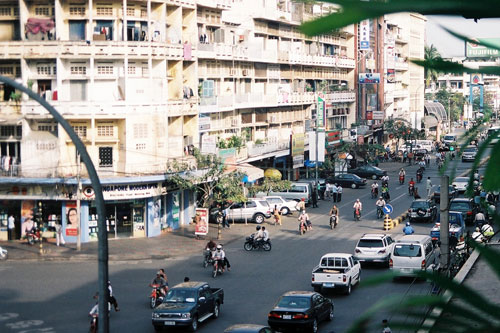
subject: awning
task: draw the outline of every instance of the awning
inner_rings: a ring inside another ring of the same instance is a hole
[[[425,114],[436,117],[438,121],[448,120],[448,116],[442,104],[438,102],[434,102],[426,101],[424,103]]]
[[[22,123],[23,118],[22,115],[14,113],[5,114],[1,112],[0,113],[0,126],[12,125],[16,126],[17,125],[21,125]]]
[[[243,180],[245,182],[253,182],[259,179],[264,177],[264,170],[247,163],[243,163],[236,166],[236,170],[246,175]]]

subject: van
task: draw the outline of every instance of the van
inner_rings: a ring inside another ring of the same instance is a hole
[[[420,145],[422,149],[425,149],[429,154],[432,151],[433,147],[433,141],[429,140],[416,140],[417,145]]]
[[[446,134],[443,139],[443,143],[447,146],[449,146],[457,143],[457,135],[455,134]]]
[[[436,270],[439,266],[439,256],[432,243],[431,237],[427,235],[404,235],[401,239],[397,240],[392,249],[389,264],[390,269],[401,276],[416,276],[419,271],[429,271]]]
[[[270,192],[269,195],[276,196],[280,196],[286,200],[290,200],[301,201],[303,198],[307,206],[312,200],[312,184],[309,182],[291,182],[291,189],[281,192]]]

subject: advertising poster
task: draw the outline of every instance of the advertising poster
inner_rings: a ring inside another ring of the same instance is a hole
[[[78,218],[79,218],[77,213],[76,202],[72,201],[68,201],[66,204],[66,236],[77,236]]]
[[[180,217],[179,210],[180,212],[180,193],[178,192],[174,193],[173,192],[172,201],[173,199],[172,206],[172,210],[173,224],[174,226],[178,226]]]
[[[367,101],[366,110],[369,111],[373,111],[377,110],[377,94],[367,94]]]
[[[395,69],[387,69],[387,74],[386,74],[387,79],[387,83],[394,83],[395,81]]]
[[[200,222],[196,224],[195,229],[195,234],[198,235],[207,235],[208,233],[209,228],[208,215],[208,209],[206,208],[197,208],[196,211],[196,215],[200,215]]]
[[[360,73],[359,76],[359,84],[376,84],[380,83],[380,74],[378,73]]]
[[[22,237],[26,234],[26,230],[31,230],[31,227],[32,229],[34,223],[33,218],[33,210],[35,206],[35,201],[31,200],[23,200],[21,206],[21,237]]]
[[[154,201],[153,208],[153,225],[154,227],[158,227],[160,226],[161,212],[161,200],[160,198],[156,198]]]

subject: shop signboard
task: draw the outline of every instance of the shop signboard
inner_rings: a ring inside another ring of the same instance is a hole
[[[366,97],[367,97],[366,102],[367,103],[366,108],[367,111],[375,111],[377,108],[377,94],[367,94]]]
[[[202,136],[202,140],[201,153],[204,154],[216,154],[216,136],[206,134]]]
[[[500,51],[497,49],[488,47],[474,43],[466,42],[465,46],[466,52],[466,57],[471,58],[487,58],[496,57],[496,58],[500,57]],[[478,38],[475,40],[496,46],[498,48],[500,48],[500,38]]]
[[[325,110],[325,101],[323,98],[319,97],[318,98],[317,102],[316,115],[316,127],[324,127],[325,125],[325,117],[326,119]]]
[[[370,50],[370,20],[367,19],[360,22],[360,41],[359,50]]]
[[[305,139],[305,134],[303,133],[298,133],[296,134],[292,134],[291,137],[291,155],[294,156],[302,155],[302,157],[304,153]]]
[[[218,154],[221,161],[225,166],[227,172],[230,172],[236,169],[236,163],[237,165],[236,156],[236,148],[229,148],[225,149],[219,149]]]
[[[66,223],[65,232],[66,236],[77,236],[78,218],[77,209],[77,205],[75,201],[70,201],[66,202]]]
[[[297,155],[292,157],[293,161],[293,169],[299,168],[304,166],[304,155]]]
[[[34,224],[33,217],[33,210],[35,206],[35,201],[33,200],[23,200],[21,204],[21,237],[22,237],[26,234],[26,230],[31,230]]]
[[[102,187],[104,200],[125,200],[145,198],[159,196],[161,195],[163,189],[160,183],[146,183],[144,184],[129,184],[103,185]],[[95,199],[95,194],[93,188],[90,186],[85,186],[82,191],[83,197],[84,199],[91,200]]]
[[[384,118],[384,111],[375,111],[371,112],[373,113],[373,120],[383,120]]]
[[[326,147],[330,147],[339,145],[341,141],[341,135],[340,131],[334,130],[336,131],[326,131],[325,146]]]
[[[200,113],[198,120],[198,124],[200,132],[201,131],[205,131],[210,130],[211,126],[211,119],[209,114],[206,114]]]
[[[380,73],[360,73],[359,76],[359,84],[376,84],[380,83]]]
[[[197,208],[196,211],[196,215],[200,215],[200,221],[196,224],[195,229],[195,235],[207,235],[209,230],[209,225],[208,218],[209,220],[208,209],[206,208]]]

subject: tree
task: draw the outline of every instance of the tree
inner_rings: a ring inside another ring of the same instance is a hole
[[[441,59],[441,56],[439,52],[436,47],[432,44],[429,46],[425,45],[424,50],[424,59],[427,61],[434,61],[438,59]],[[439,73],[436,69],[432,68],[427,68],[427,66],[424,70],[425,84],[426,87],[430,87],[430,84],[436,82],[438,78]]]
[[[453,93],[446,89],[442,88],[433,95],[433,99],[442,104],[447,114],[451,114],[451,121],[456,121],[460,120],[460,118],[463,112],[465,101],[465,97],[460,93]],[[450,112],[449,108],[451,109],[451,113]]]
[[[245,200],[243,188],[241,185],[243,174],[237,171],[229,172],[221,161],[217,156],[212,154],[207,155],[203,155],[195,148],[194,156],[196,160],[197,170],[190,170],[188,165],[181,163],[175,162],[169,167],[172,171],[168,178],[169,182],[183,190],[191,190],[201,194],[199,201],[200,207],[209,208],[215,203],[234,202],[240,202]]]
[[[272,192],[280,192],[285,191],[291,188],[291,182],[287,180],[281,180],[280,178],[270,177],[265,177],[261,183],[253,186],[249,188],[249,195],[254,196],[260,192],[266,193],[267,196]]]

